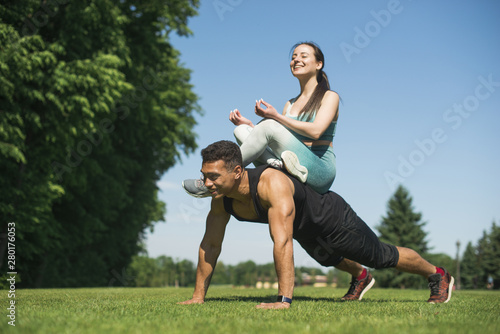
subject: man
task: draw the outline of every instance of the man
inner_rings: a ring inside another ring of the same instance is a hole
[[[450,300],[454,279],[444,268],[436,268],[411,249],[393,246],[380,242],[374,233],[355,213],[342,197],[331,191],[321,195],[302,183],[278,170],[264,166],[247,170],[242,167],[241,153],[237,145],[229,141],[219,141],[202,150],[202,172],[205,184],[212,196],[211,208],[207,218],[205,234],[200,246],[195,289],[192,299],[179,304],[203,303],[221,248],[227,223],[232,215],[238,220],[245,221],[267,223],[274,243],[273,252],[279,287],[278,301],[274,303],[261,303],[257,308],[272,309],[289,308],[292,301],[294,281],[293,239],[297,240],[304,249],[319,263],[324,266],[334,266],[339,269],[350,273],[353,277],[349,291],[342,300],[361,300],[364,294],[374,284],[374,279],[360,264],[375,268],[395,267],[399,270],[421,275],[428,279],[431,293],[428,303],[445,303]]]

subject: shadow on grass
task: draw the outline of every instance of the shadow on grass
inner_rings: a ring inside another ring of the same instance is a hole
[[[263,303],[270,303],[276,301],[276,295],[271,295],[264,297],[242,296],[216,297],[206,298],[205,301],[208,302],[212,301],[229,302],[240,301],[244,302]],[[294,296],[292,300],[297,301],[322,302],[339,303],[343,303],[358,302],[356,301],[342,301],[340,298],[336,297],[329,298],[325,297],[316,297],[298,296]],[[360,301],[362,303],[386,303],[390,302],[407,303],[419,303],[426,302],[423,300],[401,299],[394,300],[388,299],[374,299],[366,298]]]

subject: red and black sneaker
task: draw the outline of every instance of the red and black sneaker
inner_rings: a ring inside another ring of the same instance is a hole
[[[347,293],[340,299],[346,301],[357,300],[361,300],[366,292],[374,285],[375,281],[371,273],[367,273],[367,275],[364,279],[358,280],[354,277],[352,278],[351,285]]]
[[[431,291],[430,299],[428,299],[428,303],[434,304],[437,303],[446,303],[450,300],[454,283],[454,279],[445,268],[440,268],[444,271],[444,275],[437,273],[429,276],[428,279],[429,284],[428,285]]]

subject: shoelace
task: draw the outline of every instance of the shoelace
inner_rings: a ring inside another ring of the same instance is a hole
[[[351,284],[349,289],[347,293],[348,294],[354,294],[355,291],[360,282],[360,281],[353,278],[350,284]]]
[[[438,295],[440,292],[440,282],[442,281],[437,281],[435,282],[429,282],[428,285],[431,291],[431,295]]]
[[[204,182],[202,179],[198,179],[194,182],[196,182],[196,187],[199,188],[203,188],[205,187]]]

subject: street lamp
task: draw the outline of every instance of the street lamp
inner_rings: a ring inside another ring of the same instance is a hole
[[[456,275],[457,277],[456,288],[458,291],[461,287],[460,272],[460,242],[458,239],[456,243],[457,249],[456,262],[457,264]]]

